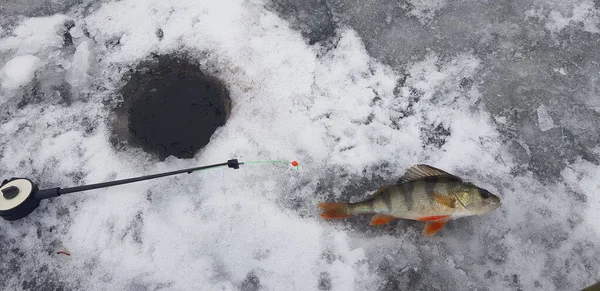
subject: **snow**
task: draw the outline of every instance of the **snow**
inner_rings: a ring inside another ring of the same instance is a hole
[[[600,200],[597,194],[600,189],[600,184],[597,180],[596,175],[600,169],[598,165],[581,160],[579,160],[570,167],[565,169],[562,174],[567,184],[571,187],[580,191],[585,194],[590,203],[588,208],[583,210],[586,217],[585,221],[588,226],[596,231],[599,236],[600,234],[600,228],[597,223],[593,223],[599,219],[600,219]]]
[[[0,271],[12,274],[0,282],[1,289],[18,289],[161,290],[575,290],[591,284],[600,274],[596,258],[600,257],[598,215],[600,210],[598,150],[596,141],[598,114],[597,70],[591,62],[571,63],[559,59],[579,61],[569,50],[554,54],[553,46],[571,33],[594,33],[596,11],[590,1],[534,1],[532,5],[498,9],[493,2],[462,3],[409,1],[410,6],[347,2],[328,3],[338,28],[325,41],[310,45],[304,34],[289,16],[271,10],[268,2],[232,0],[220,2],[123,0],[103,3],[90,10],[85,2],[53,16],[24,17],[3,32],[0,42],[3,96],[14,97],[0,107],[0,177],[32,177],[43,188],[93,183],[225,161],[231,158],[247,161],[268,159],[299,160],[300,170],[281,164],[244,165],[238,170],[223,168],[59,197],[45,202],[27,218],[14,222],[0,221]],[[109,139],[112,108],[126,72],[153,54],[181,54],[198,63],[202,70],[224,81],[234,103],[230,119],[192,160],[169,158],[162,162],[137,148],[115,149]],[[423,237],[421,222],[397,221],[379,228],[368,227],[368,217],[337,221],[322,221],[315,205],[324,200],[358,200],[381,185],[394,182],[409,166],[418,163],[430,164],[456,174],[501,196],[503,207],[487,215],[453,221],[433,238]],[[578,46],[587,46],[591,59],[598,54],[585,38],[567,45],[578,55]],[[541,35],[520,30],[524,23],[542,29]],[[436,30],[468,38],[444,38]],[[69,31],[73,44],[65,43],[64,33]],[[396,42],[394,37],[415,40],[409,43]],[[71,253],[70,258],[55,253],[64,249]],[[501,24],[485,22],[503,18]]]
[[[16,50],[17,53],[22,54],[33,54],[50,49],[58,48],[62,44],[63,40],[61,35],[56,32],[70,19],[65,15],[57,14],[55,15],[46,17],[30,18],[23,21],[14,29],[9,37],[3,38],[0,42],[0,50]]]
[[[41,65],[40,59],[33,55],[28,54],[24,55],[16,56],[5,64],[0,71],[0,77],[1,83],[3,88],[8,89],[16,89],[31,82],[34,77],[35,72],[37,68]]]

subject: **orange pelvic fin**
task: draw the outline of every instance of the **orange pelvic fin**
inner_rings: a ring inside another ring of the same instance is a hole
[[[380,225],[384,225],[395,219],[395,217],[390,215],[384,215],[380,214],[372,217],[372,218],[369,225],[372,226]]]
[[[434,221],[446,219],[450,217],[449,215],[440,215],[439,216],[435,216],[421,217],[417,219],[420,221]]]
[[[350,216],[348,208],[348,203],[338,202],[324,202],[319,204],[319,208],[322,210],[321,217],[328,219],[334,219],[349,218]]]
[[[442,229],[449,220],[450,219],[441,219],[443,220],[432,221],[428,221],[423,232],[425,236],[431,236],[438,232],[438,231]]]

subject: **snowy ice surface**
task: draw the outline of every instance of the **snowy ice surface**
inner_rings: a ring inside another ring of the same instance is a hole
[[[600,280],[600,228],[599,103],[598,66],[598,10],[591,1],[534,1],[528,4],[503,4],[496,1],[399,1],[326,1],[285,10],[285,1],[198,1],[125,0],[75,3],[60,14],[27,15],[3,27],[0,42],[0,65],[3,69],[0,115],[0,177],[32,177],[44,188],[99,182],[228,160],[295,159],[301,163],[300,172],[280,165],[246,165],[238,170],[219,169],[72,195],[46,201],[27,218],[14,222],[0,221],[0,285],[3,290],[520,290],[576,290]],[[115,149],[109,141],[109,126],[124,74],[152,54],[182,54],[225,82],[231,94],[234,109],[228,123],[216,132],[209,145],[190,160],[170,158],[162,162],[138,149]],[[338,221],[322,221],[315,206],[323,200],[358,200],[383,184],[393,182],[414,163],[427,163],[464,177],[500,196],[504,206],[488,215],[455,220],[433,238],[423,237],[421,222],[397,221],[380,228],[368,227],[368,216]],[[323,5],[331,22],[302,23]],[[335,30],[313,28],[324,23],[335,23]],[[37,58],[35,62],[15,61],[27,55]],[[62,249],[71,252],[70,257],[55,254]]]

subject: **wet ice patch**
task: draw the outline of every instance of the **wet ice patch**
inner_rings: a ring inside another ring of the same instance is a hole
[[[559,33],[567,27],[572,25],[579,27],[584,31],[592,33],[600,33],[600,21],[598,18],[600,12],[592,0],[584,0],[582,1],[574,1],[570,2],[566,1],[562,3],[554,3],[547,5],[550,7],[544,7],[545,3],[539,3],[542,7],[533,8],[525,12],[525,16],[535,18],[541,19],[545,21],[545,28],[555,34]]]
[[[573,24],[580,25],[584,31],[595,33],[599,33],[600,29],[598,26],[600,22],[598,18],[600,16],[600,12],[595,5],[593,1],[588,0],[575,4],[569,14],[567,15],[555,10],[551,11],[548,17],[549,20],[545,27],[554,32],[558,32],[568,26]]]
[[[447,0],[436,0],[430,1],[412,0],[406,1],[411,5],[411,9],[409,14],[414,16],[418,18],[422,22],[420,23],[425,23],[433,18],[438,10],[443,9],[447,4]]]
[[[30,83],[34,76],[36,70],[41,64],[41,60],[37,57],[33,55],[27,54],[18,56],[10,60],[4,65],[0,71],[0,79],[3,89],[16,89],[29,83]]]

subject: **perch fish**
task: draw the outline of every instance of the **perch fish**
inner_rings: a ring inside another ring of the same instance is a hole
[[[462,217],[485,214],[501,206],[500,198],[486,190],[464,181],[461,178],[431,166],[420,164],[409,168],[396,184],[381,187],[376,192],[366,199],[357,203],[334,202],[321,202],[318,207],[322,210],[321,217],[328,219],[348,218],[355,215],[374,214],[369,225],[384,225],[396,218],[422,221],[426,222],[424,234],[430,237],[443,228],[448,221]]]

